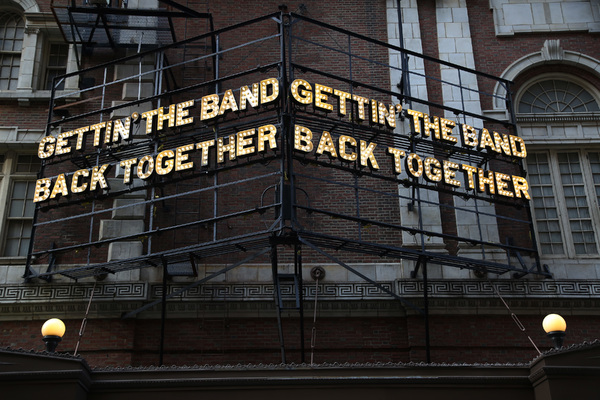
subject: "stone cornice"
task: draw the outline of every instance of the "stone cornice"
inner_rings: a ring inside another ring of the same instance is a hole
[[[593,122],[597,123],[600,122],[600,113],[591,113],[579,114],[575,113],[573,114],[563,114],[557,115],[551,114],[546,116],[541,114],[531,115],[521,115],[517,116],[517,123],[545,123],[568,122],[582,123],[587,122]]]

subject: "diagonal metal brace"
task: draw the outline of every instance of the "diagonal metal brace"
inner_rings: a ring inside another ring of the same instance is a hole
[[[165,300],[175,297],[188,290],[198,286],[220,275],[241,265],[251,261],[256,258],[270,251],[270,248],[266,248],[236,263],[222,269],[191,284],[183,288],[173,292],[166,296],[165,295]],[[160,299],[143,306],[122,316],[123,320],[124,319],[130,318],[141,312],[153,307],[158,304],[159,304],[164,300]]]
[[[370,283],[382,291],[390,295],[404,304],[404,305],[409,307],[423,315],[425,314],[424,310],[420,308],[388,289],[364,275],[338,259],[334,256],[327,253],[311,243],[299,236],[298,239],[303,243],[319,253],[324,256],[328,258],[361,278],[366,281]]]

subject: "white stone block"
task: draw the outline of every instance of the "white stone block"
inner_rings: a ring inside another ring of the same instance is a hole
[[[473,53],[473,49],[472,45],[471,38],[457,38],[456,40],[455,38],[456,50],[457,52],[468,53],[472,54]]]
[[[108,255],[107,261],[120,260],[137,257],[141,256],[143,248],[142,243],[138,241],[133,242],[117,242],[109,244]]]
[[[418,10],[416,9],[407,9],[402,11],[402,15],[403,23],[408,23],[418,25],[419,23],[419,19]]]
[[[533,18],[531,6],[530,4],[503,4],[504,17],[505,21],[510,22],[514,25],[533,25]]]
[[[453,21],[452,8],[451,8],[446,5],[445,7],[438,7],[436,10],[436,14],[437,22],[440,23],[452,22]]]
[[[144,232],[144,220],[135,220],[131,221],[121,220],[114,220],[100,220],[100,226],[99,239],[101,240],[111,238],[115,238],[125,236],[133,235]]]
[[[113,207],[122,207],[124,208],[119,208],[112,211],[112,218],[115,219],[127,220],[132,219],[143,219],[145,215],[146,203],[140,203],[140,201],[135,199],[115,199],[113,203]]]
[[[226,280],[229,282],[258,282],[258,269],[253,266],[240,266],[231,270],[226,273]]]
[[[135,81],[139,80],[140,68],[139,64],[118,64],[115,66],[114,79],[118,80],[130,78]],[[141,64],[141,76],[142,82],[150,82],[154,80],[154,66],[147,64]]]
[[[467,8],[462,7],[460,8],[456,8],[452,9],[452,20],[453,22],[464,23],[469,23]]]
[[[552,2],[548,4],[548,6],[550,14],[550,19],[549,23],[556,24],[563,24],[564,22],[563,14],[561,4],[560,2]]]
[[[532,5],[532,12],[534,24],[538,25],[542,25],[542,26],[547,24],[551,21],[547,21],[545,10],[545,4],[539,3],[535,3],[533,4]]]
[[[140,87],[139,83],[123,83],[122,100],[134,100],[138,99],[138,93],[140,99],[146,98],[152,96],[154,92],[154,87],[153,83],[142,83],[141,88],[138,92],[138,87]]]
[[[386,13],[387,11],[387,22],[389,23],[393,23],[397,24],[398,22],[398,10],[394,8],[387,8]]]
[[[376,270],[377,281],[392,281],[403,278],[403,271],[401,263],[389,264],[375,264]]]
[[[594,22],[593,17],[590,1],[583,2],[562,3],[562,10],[565,21],[568,21],[569,23]]]
[[[463,37],[463,24],[459,23],[446,23],[445,26],[446,37],[454,37],[456,38]]]
[[[439,52],[442,53],[452,53],[457,51],[455,39],[447,38],[439,38],[438,40]]]
[[[444,23],[438,23],[437,26],[437,31],[438,41],[439,39],[440,38],[445,38],[447,37],[445,27],[446,24]]]
[[[442,270],[443,279],[462,279],[460,280],[468,279],[470,278],[469,273],[469,271],[470,270],[444,266]]]
[[[107,180],[111,190],[111,192],[115,192],[125,190],[142,187],[146,184],[142,179],[132,179],[130,185],[123,183],[123,179],[115,178],[110,178]],[[146,190],[135,190],[137,191],[127,192],[121,195],[120,197],[127,198],[146,198]]]

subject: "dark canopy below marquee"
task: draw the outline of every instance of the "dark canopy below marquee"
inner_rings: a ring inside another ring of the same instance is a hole
[[[83,399],[142,399],[146,400],[161,399],[166,395],[176,394],[178,399],[269,398],[275,395],[285,395],[287,399],[326,398],[363,399],[367,397],[382,399],[412,398],[439,399],[442,390],[444,398],[473,398],[526,400],[580,398],[595,398],[597,394],[597,381],[600,376],[600,342],[595,341],[547,352],[527,364],[327,364],[206,366],[90,369],[84,359],[70,355],[7,349],[0,350],[0,380],[5,398],[39,398],[52,391],[54,398]]]

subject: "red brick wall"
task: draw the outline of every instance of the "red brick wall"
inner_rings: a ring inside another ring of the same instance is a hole
[[[238,318],[218,317],[190,319],[169,318],[166,323],[164,365],[181,365],[269,363],[281,363],[281,356],[275,315],[271,318]],[[314,363],[425,362],[424,320],[421,316],[398,317],[326,317],[317,317],[314,356]],[[504,363],[527,362],[538,356],[536,350],[507,314],[495,315],[430,315],[430,331],[431,361],[437,363]],[[78,353],[93,367],[158,365],[161,319],[133,320],[106,319],[89,319]],[[5,347],[44,350],[40,329],[43,321],[5,321],[0,324],[0,346]],[[600,318],[589,316],[567,316],[566,346],[596,339],[600,326]],[[284,328],[287,362],[300,363],[299,319],[295,318],[284,318]],[[552,348],[552,342],[544,333],[541,326],[543,315],[520,315],[519,319],[540,350],[545,351]],[[65,320],[68,330],[58,348],[58,352],[74,352],[81,320]],[[310,363],[312,317],[305,317],[305,361]]]

